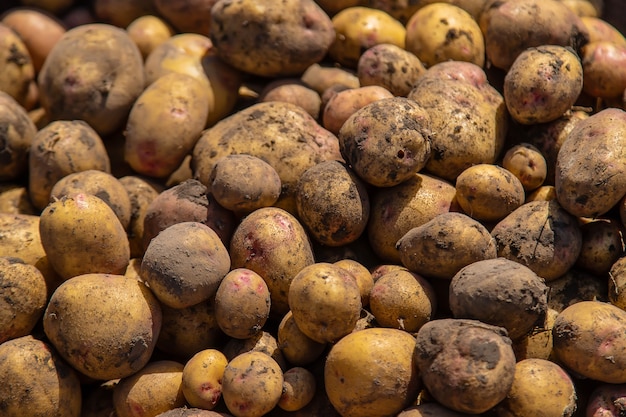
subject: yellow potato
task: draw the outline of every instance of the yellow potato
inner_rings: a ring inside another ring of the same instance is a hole
[[[229,361],[224,354],[216,349],[206,349],[197,353],[186,362],[183,369],[182,380],[182,390],[186,400],[193,407],[211,410],[215,407],[222,397],[222,381],[225,368]]]
[[[286,411],[298,411],[307,405],[314,397],[316,389],[316,381],[313,373],[305,368],[299,367],[294,367],[284,372],[283,392],[277,406]]]

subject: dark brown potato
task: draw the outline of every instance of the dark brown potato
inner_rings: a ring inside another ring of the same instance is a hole
[[[571,305],[583,301],[597,301],[608,302],[615,293],[612,284],[611,279],[599,279],[598,277],[578,268],[572,268],[562,276],[546,283],[550,288],[548,303],[549,308],[559,312]]]
[[[576,266],[599,277],[605,277],[615,262],[625,255],[625,250],[623,236],[624,227],[620,222],[610,218],[599,218],[584,223],[580,226],[582,234],[582,248],[576,262]]]
[[[141,16],[148,15],[153,15],[158,12],[152,0],[94,0],[93,5],[93,10],[97,19],[101,21],[106,22],[121,28],[127,27],[132,21]]]
[[[176,28],[179,32],[186,33],[197,33],[208,36],[210,32],[210,23],[211,9],[219,0],[180,0],[176,1],[166,0],[154,0],[153,3],[160,16],[162,16]]]

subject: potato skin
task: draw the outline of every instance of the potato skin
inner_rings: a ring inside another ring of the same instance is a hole
[[[599,97],[608,99],[615,98],[622,98],[623,93],[626,88],[626,76],[619,69],[626,65],[626,42],[620,44],[612,41],[597,41],[585,45],[582,50],[582,63],[584,78],[583,91],[594,97]]]
[[[520,181],[524,189],[528,193],[538,188],[543,184],[546,179],[548,169],[546,159],[539,149],[529,143],[519,143],[509,148],[503,157],[502,163],[502,167],[515,175]]]
[[[387,98],[392,98],[393,94],[385,88],[380,86],[368,86],[367,85],[354,88],[350,88],[344,89],[333,94],[328,100],[323,108],[322,119],[323,126],[334,134],[338,134],[342,126],[351,115],[361,108],[375,101]]]
[[[277,331],[277,340],[279,347],[285,358],[289,363],[298,366],[305,366],[311,364],[322,355],[327,345],[326,343],[317,342],[306,335],[299,329],[293,317],[291,309],[284,315],[279,324]]]
[[[137,46],[145,62],[146,57],[151,53],[154,48],[174,35],[174,30],[169,24],[159,17],[154,15],[143,15],[138,17],[128,24],[126,30],[133,41]]]
[[[182,376],[182,391],[189,405],[209,410],[213,409],[217,404],[221,398],[222,392],[222,380],[225,368],[228,363],[228,360],[223,353],[216,349],[206,349],[198,352],[185,363]]]
[[[0,90],[6,93],[16,100],[21,106],[28,107],[29,95],[29,90],[32,84],[35,80],[35,72],[33,63],[29,52],[26,45],[17,33],[4,23],[0,23],[0,60],[4,63],[2,75],[0,78]]]
[[[29,151],[37,130],[35,125],[24,108],[12,97],[4,91],[0,91],[0,140],[3,144],[3,148],[0,152],[0,160],[2,163],[0,166],[0,181],[9,181],[18,179],[28,172]]]

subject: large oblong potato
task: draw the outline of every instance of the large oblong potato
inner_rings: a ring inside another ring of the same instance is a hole
[[[335,33],[330,17],[312,0],[287,0],[277,4],[274,0],[220,0],[211,8],[210,37],[217,49],[219,55],[224,61],[241,70],[256,75],[271,77],[294,75],[301,73],[310,65],[323,59],[334,39]]]

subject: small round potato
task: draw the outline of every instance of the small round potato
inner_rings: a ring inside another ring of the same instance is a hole
[[[159,17],[154,15],[143,15],[132,21],[126,28],[126,30],[139,49],[144,60],[151,53],[154,48],[168,39],[175,33],[168,23]]]
[[[597,276],[605,276],[617,260],[624,256],[625,252],[623,236],[624,227],[617,220],[610,218],[599,218],[583,223],[580,227],[582,234],[582,248],[576,262],[576,266]]]
[[[540,187],[544,182],[547,176],[547,164],[545,159],[541,152],[536,147],[529,143],[520,143],[509,148],[504,155],[502,163],[502,167],[517,177],[521,183],[526,192],[532,191]]]
[[[334,262],[335,265],[348,270],[356,279],[360,290],[362,304],[364,308],[369,305],[370,293],[374,283],[372,275],[368,269],[361,263],[355,260],[346,258]]]
[[[380,86],[362,86],[355,88],[348,88],[337,91],[332,94],[324,106],[322,114],[322,122],[323,126],[334,134],[338,134],[345,121],[354,113],[361,108],[375,101],[387,98],[392,98],[393,94],[385,88]]]
[[[282,394],[277,406],[286,411],[297,411],[301,409],[311,402],[316,392],[316,382],[314,374],[305,368],[299,367],[289,368],[283,375],[284,379]]]
[[[258,101],[281,101],[290,102],[299,106],[306,110],[314,119],[318,120],[322,109],[322,100],[320,94],[300,80],[296,79],[287,79],[285,80],[278,80],[269,84],[264,88],[259,97]]]
[[[222,382],[225,368],[229,361],[224,354],[216,349],[205,349],[197,353],[185,363],[182,376],[182,390],[186,400],[191,406],[211,410],[215,407],[222,397]]]
[[[281,320],[277,332],[277,339],[278,345],[286,360],[290,363],[296,366],[305,366],[312,363],[321,356],[327,345],[328,344],[318,342],[305,335],[298,327],[293,317],[293,313],[289,310]]]

